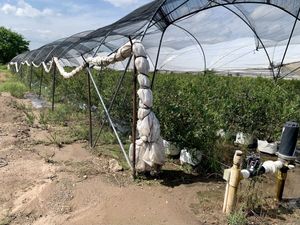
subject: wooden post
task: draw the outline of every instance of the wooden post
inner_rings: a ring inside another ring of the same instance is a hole
[[[229,214],[235,209],[237,197],[237,192],[238,186],[240,182],[241,178],[241,172],[240,168],[241,162],[241,157],[243,153],[242,151],[238,150],[235,153],[233,160],[233,165],[230,170],[230,176],[226,186],[225,196],[224,199],[223,212],[227,214]]]
[[[276,174],[276,199],[279,201],[283,200],[282,199],[285,183],[285,181],[287,177],[287,175],[288,167],[284,166],[284,167],[277,171]]]

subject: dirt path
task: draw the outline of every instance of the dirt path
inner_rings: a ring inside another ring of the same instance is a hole
[[[206,181],[202,179],[186,180],[182,179],[179,171],[167,171],[174,181],[163,182],[158,180],[133,182],[128,172],[110,173],[108,167],[108,158],[95,156],[88,151],[84,142],[77,142],[60,148],[53,144],[49,143],[49,135],[47,130],[29,127],[26,122],[25,115],[16,106],[16,102],[29,103],[25,100],[16,99],[5,93],[0,96],[0,158],[7,162],[6,166],[0,167],[0,224],[45,225],[90,225],[109,224],[123,225],[127,224],[146,225],[221,224],[226,224],[226,217],[221,213],[224,188],[224,181]],[[300,197],[300,192],[290,184],[289,189],[290,197]],[[286,214],[282,220],[276,220],[278,224],[287,224]],[[296,174],[299,180],[299,170]],[[289,224],[300,224],[292,222]]]

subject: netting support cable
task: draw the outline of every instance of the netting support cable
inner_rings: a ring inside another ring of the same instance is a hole
[[[110,112],[116,99],[117,95],[118,94],[125,77],[126,74],[132,59],[132,56],[129,57],[131,58],[129,58],[126,66],[124,71],[123,72],[115,89],[115,91],[111,99],[110,104],[108,108],[108,112]],[[101,124],[93,145],[93,147],[95,147],[99,139],[101,134],[104,127],[104,125],[106,121],[106,118]]]
[[[158,62],[161,48],[164,35],[167,28],[163,30],[161,36],[159,43],[157,54],[154,68],[153,73],[151,84],[151,89],[153,92],[153,88],[156,74],[157,70]]]
[[[146,27],[144,31],[143,32],[143,33],[141,37],[141,41],[143,40],[145,36],[148,29],[149,27],[150,29],[150,26],[152,22],[152,21],[157,13],[160,9],[165,3],[167,0],[164,0],[153,14],[150,20],[149,21],[149,22]]]
[[[300,69],[300,66],[296,68],[284,75],[279,77],[279,79],[282,79],[286,77]]]
[[[89,119],[89,142],[91,148],[93,145],[93,133],[92,120],[91,103],[91,85],[89,73],[87,71],[87,92],[88,96],[87,101],[88,99],[87,103]]]
[[[157,24],[162,21],[165,21],[167,16],[171,15],[172,13],[188,2],[190,1],[188,0],[187,0],[183,2],[179,5],[174,8],[166,14],[163,15],[160,19],[156,20],[153,24],[149,25],[148,29],[149,28],[155,26]],[[157,14],[160,9],[161,7],[161,5],[156,12]],[[173,24],[176,21],[172,21]],[[171,24],[167,24],[168,27]],[[153,19],[155,15],[154,15],[152,19]],[[189,16],[187,15],[183,17]]]
[[[101,47],[104,43],[107,37],[107,34],[101,41],[94,53],[93,56],[94,58],[96,56]]]
[[[281,68],[282,70],[284,60],[290,44],[295,28],[298,20],[297,18],[298,18],[300,11],[300,7],[297,14],[297,17],[294,22],[289,38],[284,52],[281,62],[278,69],[277,78],[281,77],[280,76]]]
[[[129,166],[132,170],[132,166],[125,150],[122,142],[117,132],[113,122],[108,111],[106,106],[100,93],[94,79],[90,69],[89,67],[86,67],[86,69],[88,73],[94,87],[101,103],[106,114],[109,122],[111,126],[118,141],[120,147]]]
[[[174,26],[178,27],[178,28],[183,30],[188,34],[196,41],[200,48],[203,55],[204,67],[204,74],[207,68],[206,56],[203,48],[201,44],[197,38],[190,32],[186,29],[174,23],[175,24],[171,24]]]

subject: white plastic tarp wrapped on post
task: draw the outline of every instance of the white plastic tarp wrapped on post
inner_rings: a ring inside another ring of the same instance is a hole
[[[160,135],[160,123],[151,109],[153,105],[153,95],[151,89],[150,90],[151,83],[148,77],[149,69],[150,68],[145,49],[141,42],[137,40],[133,40],[132,43],[130,41],[124,45],[116,52],[107,57],[100,56],[92,58],[88,58],[87,62],[96,66],[105,66],[126,59],[132,54],[134,55],[134,65],[138,73],[137,78],[140,88],[137,92],[139,99],[138,119],[137,124],[138,138],[136,141],[136,169],[139,171],[149,171],[153,168],[156,170],[160,168],[165,162],[165,157],[163,141]],[[132,160],[133,158],[133,146],[131,143],[129,155]]]
[[[160,123],[151,109],[153,105],[153,96],[151,88],[150,90],[151,83],[148,77],[149,69],[150,68],[145,49],[141,42],[137,40],[133,40],[132,43],[128,42],[117,50],[117,52],[112,54],[109,56],[88,57],[86,61],[90,64],[99,67],[107,66],[127,58],[133,53],[135,59],[134,64],[138,73],[137,78],[140,88],[137,92],[139,99],[139,103],[137,129],[139,138],[136,142],[136,169],[139,171],[149,171],[152,167],[156,170],[160,168],[164,164],[165,158],[163,140],[160,135]],[[61,75],[65,78],[70,78],[83,69],[86,65],[79,66],[70,72],[66,72],[60,64],[58,59],[55,56],[53,59]],[[132,159],[133,155],[131,143],[130,150],[130,158]]]
[[[163,140],[160,135],[160,125],[158,120],[155,115],[151,110],[153,103],[153,98],[152,91],[150,88],[150,81],[148,77],[149,69],[149,63],[147,59],[146,52],[141,42],[135,41],[132,48],[135,59],[135,66],[138,73],[138,80],[140,88],[137,92],[139,99],[139,105],[138,116],[137,129],[139,134],[139,138],[136,142],[136,145],[139,150],[136,153],[136,169],[140,171],[148,171],[152,168],[157,169],[164,164],[165,158]],[[130,151],[130,155],[132,159],[132,152],[133,148],[131,144]]]

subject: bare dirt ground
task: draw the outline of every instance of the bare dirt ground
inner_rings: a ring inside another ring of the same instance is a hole
[[[182,171],[165,170],[161,178],[156,180],[144,180],[132,181],[128,171],[114,173],[109,171],[108,165],[109,157],[100,157],[93,155],[88,149],[85,142],[77,142],[59,147],[49,141],[49,132],[39,126],[29,127],[26,122],[24,113],[15,107],[15,101],[30,104],[27,100],[17,99],[3,92],[0,98],[0,158],[2,162],[0,166],[0,225],[14,225],[18,224],[27,225],[98,225],[102,224],[109,225],[113,224],[120,225],[133,224],[140,225],[169,225],[200,224],[227,224],[226,216],[222,215],[222,205],[225,183],[220,180],[207,179],[190,176],[182,177]],[[279,216],[257,219],[251,224],[300,224],[299,210],[300,184],[300,173],[299,169],[289,175],[285,196],[294,199],[293,210],[281,212]],[[271,182],[266,188],[273,187]],[[273,194],[272,188],[268,193]]]

